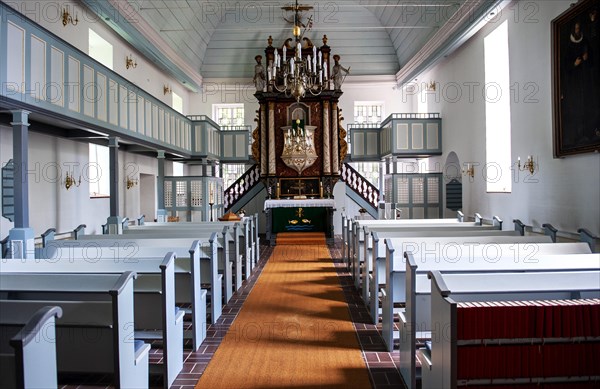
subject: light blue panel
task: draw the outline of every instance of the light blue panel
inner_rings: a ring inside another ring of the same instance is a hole
[[[164,132],[165,122],[164,111],[161,107],[158,110],[158,140],[163,141],[164,141],[165,137]]]
[[[65,82],[65,53],[53,46],[50,49],[50,85],[48,85],[48,92],[46,93],[46,97],[51,103],[64,108],[65,100],[65,95],[63,86]]]
[[[152,137],[153,137],[152,130],[152,112],[153,114],[152,105],[151,101],[145,100],[145,127],[144,132],[147,136]]]
[[[7,43],[6,36],[7,38],[7,23],[2,22],[0,25],[0,93],[5,95],[6,77],[6,68],[8,56]],[[5,12],[4,7],[0,7],[0,20],[5,20]]]
[[[118,86],[117,82],[112,79],[109,79],[108,94],[109,101],[108,105],[109,117],[109,122],[114,125],[118,127],[119,111],[119,99]]]
[[[247,136],[243,134],[239,134],[237,135],[236,136],[236,152],[235,156],[239,158],[247,158],[247,151],[248,149],[247,144],[248,144],[247,140]]]
[[[81,88],[80,81],[80,61],[68,55],[68,70],[67,68],[68,75],[67,79],[68,99],[68,106],[69,110],[76,112],[80,111]]]
[[[96,106],[97,116],[96,114],[97,119],[106,122],[108,118],[107,95],[107,86],[108,78],[103,74],[99,72],[96,72],[96,83],[97,99]]]
[[[130,90],[128,96],[127,100],[129,120],[129,130],[134,132],[138,132],[137,119],[137,96],[134,91]]]
[[[167,112],[163,110],[162,125],[163,125],[162,138],[163,136],[162,140],[166,143],[169,143],[169,139],[170,135],[169,133],[168,116],[169,118],[168,112]]]
[[[424,144],[424,128],[423,123],[412,123],[411,130],[412,140],[411,145],[412,143],[412,149],[415,150],[419,150],[419,151],[423,150]]]
[[[365,155],[365,148],[364,133],[363,131],[353,130],[352,133],[352,152],[353,156],[360,157],[364,157]]]
[[[127,129],[128,127],[128,116],[127,105],[122,105],[124,104],[120,103],[119,122],[119,126],[122,128]],[[128,97],[128,92],[127,88],[121,85],[119,85],[119,101],[122,102],[127,102]]]
[[[426,123],[426,148],[429,150],[435,150],[440,148],[439,138],[438,134],[439,134],[439,123]]]
[[[46,73],[46,67],[47,63],[46,58],[46,42],[35,35],[31,35],[31,44],[30,54],[31,58],[30,65],[30,81],[28,89],[31,96],[36,99],[44,100],[46,95],[45,91],[47,74]]]
[[[5,56],[7,65],[6,92],[8,96],[10,96],[15,93],[24,93],[25,81],[25,30],[15,24],[8,22],[7,27],[7,53],[11,54]]]
[[[95,117],[95,112],[94,107],[97,99],[95,91],[95,83],[94,81],[95,77],[93,68],[85,64],[83,66],[83,112],[86,116]]]
[[[381,156],[387,155],[391,153],[391,129],[390,127],[386,127],[381,130],[380,135],[380,144]]]
[[[372,132],[372,131],[366,133],[367,146],[367,150],[366,154],[369,156],[378,156],[378,133],[376,132]]]
[[[233,134],[223,134],[223,150],[222,157],[226,158],[230,158],[234,156],[234,138]]]
[[[141,134],[145,134],[145,118],[146,120],[145,111],[145,99],[140,95],[138,95],[137,100],[137,115],[138,127],[137,131]]]
[[[151,123],[152,138],[157,139],[159,139],[159,124],[158,107],[154,104],[152,104],[152,118]]]
[[[396,126],[396,150],[409,150],[409,127],[408,123],[398,123]]]

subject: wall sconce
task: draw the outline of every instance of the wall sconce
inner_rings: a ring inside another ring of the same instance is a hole
[[[69,174],[69,172],[67,172],[66,177],[64,183],[66,189],[69,190],[71,187],[76,186],[74,187],[79,187],[81,183],[81,176],[77,182],[73,174]]]
[[[469,178],[473,179],[475,174],[474,171],[474,165],[467,163],[467,167],[464,169],[462,169],[462,174],[469,177]]]
[[[138,183],[138,178],[132,179],[128,177],[127,178],[126,183],[126,187],[128,190],[137,185]]]
[[[63,9],[62,18],[63,19],[62,22],[65,27],[70,23],[73,25],[77,25],[78,23],[78,18],[76,14],[75,19],[73,19],[68,10],[68,7]]]
[[[519,170],[523,171],[527,170],[533,175],[536,169],[536,165],[537,165],[534,161],[532,156],[528,154],[527,159],[527,160],[521,168],[521,160],[519,156],[517,165]]]
[[[169,85],[165,85],[163,88],[164,95],[169,94],[173,93],[172,92],[172,90],[170,86]]]
[[[137,67],[137,63],[134,60],[131,54],[130,55],[126,57],[126,69],[132,68],[136,68]]]
[[[434,81],[430,81],[428,85],[427,83],[426,90],[428,92],[435,92],[436,90],[436,82]]]

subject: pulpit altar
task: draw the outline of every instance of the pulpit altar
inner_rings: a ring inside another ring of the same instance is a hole
[[[264,209],[267,217],[266,228],[266,237],[271,246],[275,246],[277,233],[284,232],[324,232],[326,237],[326,244],[334,244],[333,214],[335,210],[335,203],[333,199],[285,199],[281,200],[265,200]]]

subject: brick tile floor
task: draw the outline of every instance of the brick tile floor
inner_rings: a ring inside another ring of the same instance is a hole
[[[346,299],[366,364],[368,368],[372,385],[374,389],[406,388],[401,378],[398,369],[399,356],[397,351],[390,353],[385,351],[383,340],[380,335],[381,327],[370,323],[370,316],[360,294],[353,285],[350,275],[341,260],[342,244],[340,237],[336,237],[334,245],[329,247]],[[207,330],[207,337],[197,352],[191,352],[191,340],[186,341],[187,347],[184,351],[184,365],[182,371],[177,377],[172,387],[174,389],[193,389],[213,356],[232,323],[240,311],[243,304],[256,282],[273,250],[268,246],[261,246],[259,263],[249,280],[244,282],[241,289],[235,293],[228,304],[224,306],[221,318],[214,325],[210,325]],[[98,389],[102,388],[111,389],[109,377],[101,376],[82,376],[80,377],[68,377],[68,381],[78,383],[60,386],[61,389]],[[161,348],[151,350],[150,363],[159,363],[162,358]],[[160,377],[153,377],[150,381],[150,388],[162,388],[162,383]],[[186,323],[188,328],[192,323]],[[267,241],[261,238],[262,243]]]

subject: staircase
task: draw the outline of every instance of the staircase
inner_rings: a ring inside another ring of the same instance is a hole
[[[374,218],[378,217],[379,190],[366,179],[357,171],[345,162],[342,166],[340,179],[346,183],[347,187],[351,189],[346,194],[361,207],[365,209]],[[264,188],[260,183],[260,169],[258,164],[255,164],[249,169],[224,192],[224,202],[225,212],[237,212]]]
[[[260,169],[258,164],[255,164],[250,168],[237,180],[229,187],[224,191],[224,204],[225,212],[237,212],[264,188],[264,186],[260,185]]]
[[[358,172],[347,163],[343,163],[341,171],[341,180],[345,182],[347,186],[351,191],[346,193],[348,197],[349,197],[368,212],[373,218],[378,218],[379,190]]]

